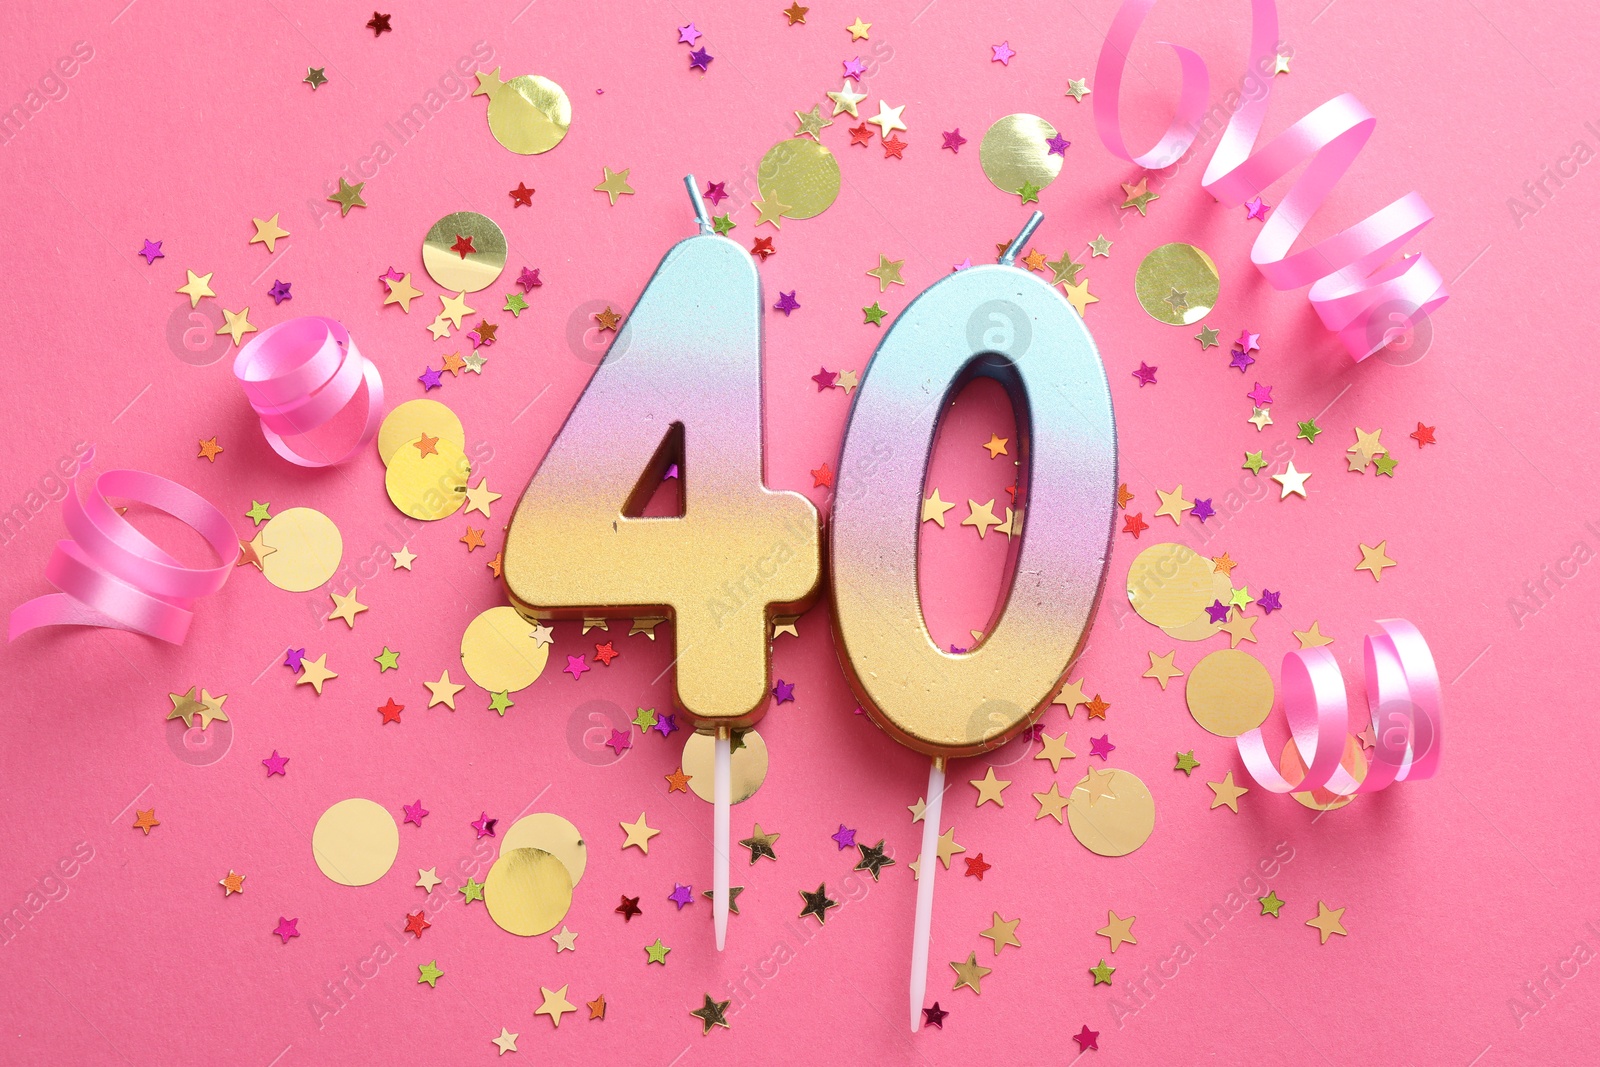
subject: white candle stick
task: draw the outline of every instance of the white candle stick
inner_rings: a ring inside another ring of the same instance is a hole
[[[714,832],[713,837],[714,859],[713,912],[716,948],[719,952],[724,949],[729,909],[729,857],[731,790],[731,738],[726,728],[719,728],[714,743]]]
[[[918,869],[917,899],[913,939],[910,979],[910,1021],[912,1033],[920,1029],[926,988],[935,876],[937,868],[937,851],[944,784],[944,761],[942,757],[932,759],[923,817],[924,825]]]

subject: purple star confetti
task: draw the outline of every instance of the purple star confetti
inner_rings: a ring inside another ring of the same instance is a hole
[[[693,47],[699,38],[704,35],[697,28],[695,24],[692,22],[687,25],[678,28],[678,43],[685,43]]]
[[[1245,369],[1257,361],[1247,353],[1241,349],[1236,348],[1231,351],[1231,358],[1229,366],[1232,368],[1238,369],[1241,373],[1245,373]]]
[[[781,704],[793,701],[794,683],[786,682],[782,679],[778,679],[772,691],[777,703]]]
[[[1191,514],[1203,523],[1209,518],[1215,515],[1215,510],[1210,498],[1196,498]]]
[[[676,722],[675,712],[665,716],[659,717],[657,722],[652,728],[658,731],[664,740],[672,733],[677,732],[680,728]]]
[[[715,58],[703,48],[690,52],[690,64],[691,68],[697,68],[704,72],[708,71],[710,62]]]
[[[441,387],[441,372],[437,369],[430,367],[425,370],[423,374],[419,375],[417,380],[424,385],[425,392]]]
[[[842,61],[844,69],[844,76],[859,82],[861,76],[865,71],[865,65],[858,56],[848,60]]]
[[[145,258],[148,265],[152,264],[156,258],[165,258],[164,254],[161,249],[162,242],[145,239],[143,243],[143,248],[137,253]]]
[[[1065,155],[1065,150],[1071,146],[1071,142],[1067,140],[1058,133],[1045,141],[1049,147],[1047,154]]]
[[[1265,203],[1261,197],[1257,196],[1245,204],[1247,211],[1247,220],[1264,220],[1271,205]]]
[[[1263,589],[1257,603],[1264,614],[1269,614],[1282,608],[1279,591],[1272,591]]]
[[[850,848],[855,846],[855,830],[847,827],[841,823],[837,832],[830,836],[836,843],[840,851]]]
[[[801,305],[796,301],[796,290],[786,293],[780,292],[780,297],[777,303],[773,306],[775,310],[782,312],[787,318],[793,310],[799,309]]]
[[[679,911],[685,906],[693,902],[691,886],[674,882],[674,891],[666,898],[676,904]]]
[[[306,649],[302,648],[297,649],[291,648],[287,650],[284,665],[294,672],[298,673],[301,669],[301,665]]]
[[[293,299],[290,291],[291,283],[275,279],[273,286],[269,289],[268,294],[274,301],[275,307],[285,300]]]
[[[942,132],[943,142],[942,147],[958,154],[960,147],[969,141],[960,134],[959,127],[952,131]]]
[[[1226,621],[1231,607],[1224,604],[1219,600],[1214,600],[1213,604],[1205,608],[1211,624],[1219,624]]]

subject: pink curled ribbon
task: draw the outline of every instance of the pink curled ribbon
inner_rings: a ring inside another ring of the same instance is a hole
[[[1292,651],[1285,657],[1282,674],[1284,712],[1294,743],[1307,766],[1304,776],[1294,783],[1285,779],[1268,753],[1259,728],[1237,737],[1237,746],[1247,770],[1260,787],[1279,794],[1324,788],[1340,796],[1376,792],[1397,781],[1431,778],[1438,772],[1441,753],[1441,698],[1437,671],[1427,643],[1411,623],[1399,619],[1378,621],[1385,633],[1365,637],[1366,688],[1376,747],[1365,778],[1359,782],[1341,766],[1348,733],[1347,698],[1338,663],[1325,646]]]
[[[35,628],[56,625],[110,627],[141,633],[175,644],[183,643],[192,617],[192,601],[220,590],[234,564],[240,547],[230,520],[206,499],[173,481],[141,471],[114,470],[99,474],[87,499],[80,502],[75,481],[62,506],[69,540],[59,540],[45,568],[46,579],[61,592],[38,597],[15,608],[10,616],[9,641]],[[164,511],[201,534],[221,562],[210,568],[187,568],[142,534],[108,503],[108,496],[136,501]]]
[[[1290,252],[1309,220],[1364,147],[1375,127],[1375,119],[1353,95],[1343,94],[1318,107],[1251,156],[1266,111],[1277,48],[1278,21],[1274,0],[1252,0],[1252,36],[1245,88],[1255,81],[1261,91],[1229,94],[1239,99],[1202,178],[1202,187],[1228,206],[1242,205],[1303,162],[1307,168],[1266,221],[1251,250],[1252,261],[1273,286],[1281,290],[1310,286],[1309,299],[1326,327],[1335,333],[1357,362],[1383,348],[1449,299],[1441,274],[1422,254],[1395,256],[1434,216],[1418,193],[1409,193],[1354,225],[1298,253]],[[1210,76],[1203,60],[1190,49],[1170,44],[1180,62],[1182,86],[1175,118],[1155,146],[1137,157],[1126,147],[1120,126],[1119,99],[1122,77],[1135,36],[1156,0],[1123,0],[1102,48],[1095,73],[1095,120],[1103,145],[1116,156],[1151,171],[1174,165],[1230,103],[1207,109]]]
[[[323,467],[344,461],[371,440],[378,427],[383,401],[382,380],[375,366],[362,356],[348,332],[335,319],[304,315],[261,331],[241,349],[232,368],[259,420],[267,443],[283,458],[302,467]],[[366,412],[364,426],[357,440],[337,458],[328,458],[312,444],[297,449],[285,438],[302,437],[330,422],[351,404],[364,381]],[[306,454],[307,450],[317,453],[316,459]]]

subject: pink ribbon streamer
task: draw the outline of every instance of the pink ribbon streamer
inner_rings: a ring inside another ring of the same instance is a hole
[[[1307,767],[1303,778],[1288,782],[1268,753],[1260,728],[1236,738],[1247,771],[1260,787],[1279,794],[1324,788],[1340,796],[1380,791],[1397,781],[1432,778],[1438,771],[1441,755],[1442,727],[1440,685],[1431,652],[1418,630],[1406,620],[1378,620],[1384,634],[1365,637],[1366,689],[1376,747],[1365,778],[1359,782],[1340,765],[1348,734],[1347,698],[1338,663],[1325,646],[1292,651],[1284,659],[1282,679],[1284,713],[1295,744]]]
[[[383,403],[383,385],[376,367],[362,356],[348,332],[336,320],[319,316],[305,316],[286,321],[260,332],[241,349],[232,369],[258,417],[267,442],[283,458],[302,467],[323,467],[344,461],[371,440],[378,427]],[[366,414],[360,437],[339,457],[310,456],[290,444],[285,437],[301,437],[328,423],[353,402],[364,381]]]
[[[45,576],[61,592],[37,597],[12,610],[8,640],[39,627],[55,625],[110,627],[141,633],[178,645],[184,641],[192,616],[192,601],[220,590],[234,565],[239,549],[234,529],[225,515],[198,494],[168,479],[140,471],[112,470],[98,476],[87,499],[80,501],[75,483],[63,502],[63,515],[70,540],[59,540],[45,568]],[[222,563],[210,568],[187,568],[137,530],[106,501],[111,496],[147,504],[176,518],[202,535]]]
[[[1274,0],[1252,0],[1251,76],[1261,83],[1259,96],[1243,93],[1200,183],[1220,201],[1235,207],[1254,197],[1303,162],[1307,168],[1265,222],[1250,252],[1253,262],[1274,287],[1286,290],[1310,285],[1309,300],[1326,327],[1335,333],[1357,362],[1382,349],[1403,332],[1396,326],[1419,323],[1449,298],[1442,277],[1423,254],[1395,256],[1434,216],[1419,194],[1409,193],[1358,223],[1296,254],[1290,251],[1311,218],[1370,138],[1376,120],[1353,95],[1343,94],[1317,108],[1251,155],[1266,112],[1279,27]],[[1204,61],[1192,50],[1171,44],[1181,67],[1182,85],[1175,118],[1155,146],[1137,157],[1126,146],[1120,126],[1119,100],[1122,77],[1136,33],[1156,0],[1125,0],[1115,17],[1100,54],[1095,75],[1095,120],[1102,142],[1114,155],[1151,171],[1173,165],[1190,149],[1208,117],[1209,75]]]

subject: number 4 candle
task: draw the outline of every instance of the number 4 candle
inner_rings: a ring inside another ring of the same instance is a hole
[[[918,1029],[925,985],[945,762],[1004,744],[1045,707],[1080,648],[1102,588],[1108,559],[1117,482],[1114,419],[1106,375],[1088,328],[1057,291],[1010,262],[1043,217],[1036,212],[998,265],[963,269],[928,288],[900,315],[876,351],[854,399],[839,464],[840,484],[830,528],[832,609],[841,661],[866,712],[899,742],[932,757],[920,859],[910,987],[911,1029]],[[918,594],[917,542],[924,481],[940,415],[964,385],[977,375],[996,379],[1011,395],[1020,442],[1011,587],[979,644],[959,655],[937,647],[925,624]]]
[[[800,610],[815,596],[822,568],[817,510],[799,493],[771,490],[764,484],[760,282],[748,250],[715,234],[692,175],[685,179],[701,231],[670,248],[540,465],[515,511],[507,539],[503,573],[511,597],[539,616],[647,615],[665,608],[674,620],[676,697],[699,731],[714,734],[714,913],[717,948],[724,946],[728,907],[728,856],[731,765],[730,730],[754,725],[770,703],[770,617]],[[676,517],[636,517],[674,461],[683,480],[683,515]]]

